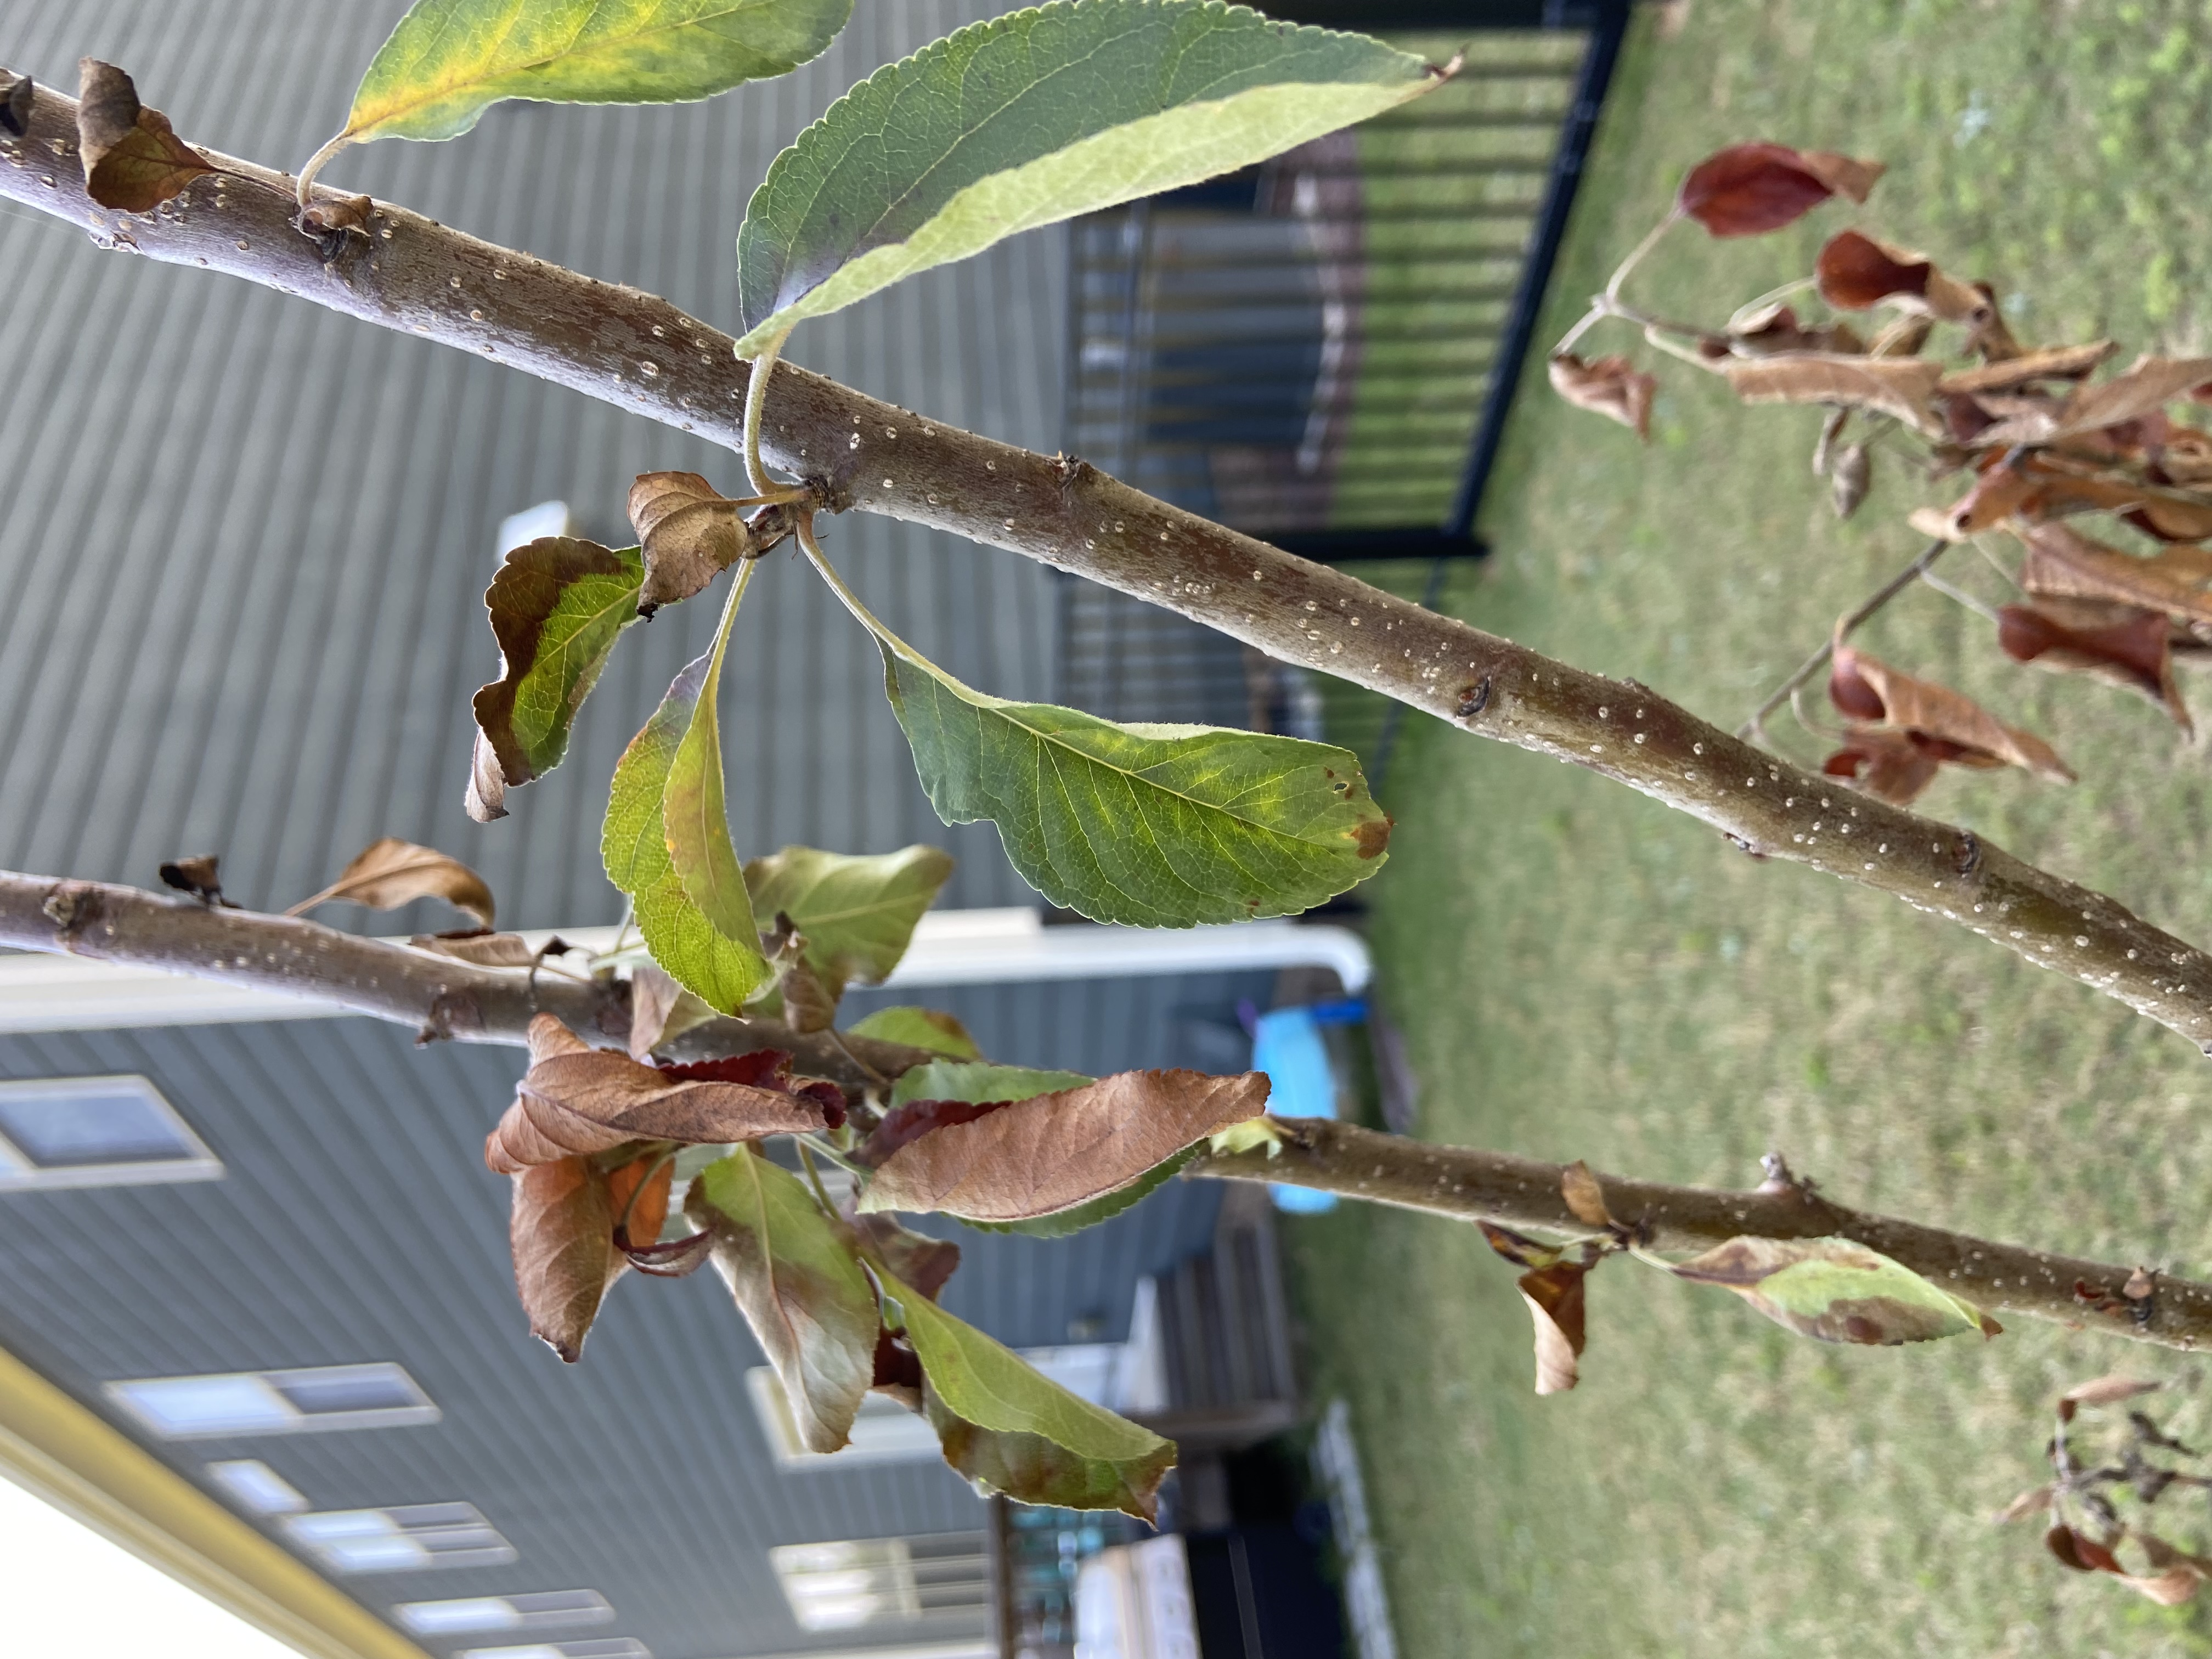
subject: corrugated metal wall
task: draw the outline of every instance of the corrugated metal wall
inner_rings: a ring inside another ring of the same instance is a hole
[[[686,467],[733,486],[741,471],[727,452],[560,389],[236,282],[99,252],[63,223],[16,211],[0,218],[0,355],[21,394],[0,407],[0,450],[13,457],[0,540],[0,864],[37,871],[148,881],[177,852],[220,852],[231,890],[252,904],[303,897],[375,836],[392,833],[459,854],[489,876],[510,921],[535,927],[614,921],[620,903],[598,868],[598,825],[612,760],[712,628],[711,602],[666,612],[624,638],[560,773],[514,797],[509,821],[477,827],[459,808],[471,729],[466,699],[499,665],[480,604],[502,516],[549,497],[569,501],[586,535],[629,542],[622,503],[635,471]],[[705,104],[627,110],[501,105],[463,139],[434,146],[392,140],[346,154],[327,174],[504,243],[665,295],[710,321],[734,323],[733,242],[746,199],[776,151],[855,78],[961,22],[1002,9],[991,0],[860,0],[851,27],[815,65]],[[947,830],[930,811],[881,690],[878,658],[816,580],[781,556],[750,597],[725,686],[734,833],[749,853],[795,841],[860,852],[931,839],[962,856],[950,903],[1024,902],[989,826]],[[358,72],[404,6],[401,0],[0,0],[0,63],[73,90],[80,53],[119,62],[186,137],[272,165],[295,166],[342,123]],[[799,333],[792,356],[869,391],[998,436],[1048,447],[1057,438],[1064,331],[1064,238],[1047,232],[901,287]],[[890,623],[979,688],[1024,698],[1053,692],[1051,574],[1022,559],[876,518],[830,528],[843,567]]]

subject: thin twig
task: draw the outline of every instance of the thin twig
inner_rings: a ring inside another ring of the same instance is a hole
[[[1835,642],[1867,621],[1900,592],[1917,581],[1953,543],[1936,539],[1911,562],[1838,623],[1833,635],[1814,653],[1736,729],[1736,737],[1749,741],[1765,741],[1765,720],[1831,660]]]
[[[1997,611],[1975,597],[1934,575],[1932,572],[1923,570],[1918,576],[1922,583],[1992,623],[2002,622]]]

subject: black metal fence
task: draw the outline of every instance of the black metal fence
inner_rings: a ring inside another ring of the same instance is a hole
[[[1466,52],[1452,83],[1406,107],[1239,174],[1079,220],[1073,229],[1066,447],[1156,495],[1312,558],[1398,562],[1371,573],[1399,590],[1433,601],[1446,560],[1480,555],[1474,524],[1626,24],[1629,0],[1290,0],[1264,9],[1287,20],[1360,27],[1439,58]],[[1084,582],[1063,589],[1062,696],[1109,718],[1232,724],[1328,737],[1359,749],[1378,781],[1395,732],[1395,704],[1266,660],[1195,624]]]

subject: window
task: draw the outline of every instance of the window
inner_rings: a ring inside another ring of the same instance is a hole
[[[634,1638],[619,1638],[599,1640],[469,1649],[458,1655],[458,1659],[653,1659],[647,1649]]]
[[[609,1622],[616,1616],[611,1604],[596,1590],[586,1589],[402,1603],[393,1609],[401,1624],[413,1634],[432,1637],[507,1632],[524,1632],[542,1629]]]
[[[109,1382],[104,1391],[149,1431],[167,1439],[343,1430],[428,1424],[439,1420],[439,1410],[403,1368],[392,1363],[377,1363],[305,1369],[142,1379]]]
[[[380,1509],[329,1511],[295,1515],[283,1523],[288,1537],[333,1572],[348,1573],[504,1565],[516,1559],[516,1551],[472,1504],[457,1502]]]
[[[147,1078],[121,1075],[0,1082],[0,1190],[185,1182],[220,1178],[222,1164]]]
[[[939,1619],[975,1625],[988,1620],[992,1595],[985,1538],[981,1533],[953,1533],[906,1538],[852,1540],[778,1547],[769,1551],[770,1559],[797,1622],[805,1632],[826,1632]]]
[[[301,1512],[309,1507],[307,1498],[265,1463],[256,1460],[234,1460],[209,1464],[206,1473],[234,1502],[252,1513],[266,1516]]]

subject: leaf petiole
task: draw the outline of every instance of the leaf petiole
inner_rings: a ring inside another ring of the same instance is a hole
[[[769,339],[750,364],[744,415],[743,448],[749,481],[757,495],[766,498],[780,489],[769,477],[760,453],[760,434],[769,382],[795,322]]]

